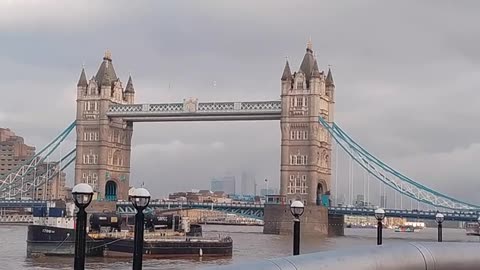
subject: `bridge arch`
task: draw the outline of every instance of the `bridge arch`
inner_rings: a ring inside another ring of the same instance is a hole
[[[106,182],[105,189],[105,200],[110,201],[116,201],[117,199],[118,186],[116,182],[112,180],[110,180]]]
[[[316,191],[316,204],[319,205],[325,205],[325,202],[323,202],[324,198],[323,194],[324,195],[326,195],[328,194],[327,187],[325,181],[321,180],[319,180],[317,184]]]

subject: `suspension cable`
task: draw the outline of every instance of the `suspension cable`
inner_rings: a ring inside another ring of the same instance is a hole
[[[467,210],[480,209],[479,206],[461,201],[440,193],[413,180],[396,171],[369,153],[352,139],[334,123],[330,126],[323,118],[318,119],[335,140],[346,152],[353,159],[362,167],[366,170],[378,180],[384,183],[384,184],[408,197],[425,204],[441,207],[446,209],[459,210]]]

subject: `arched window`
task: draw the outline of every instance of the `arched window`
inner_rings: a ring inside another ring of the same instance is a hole
[[[303,89],[303,81],[302,80],[298,80],[297,82],[296,89],[300,90]]]
[[[121,156],[122,158],[121,152],[120,150],[116,150],[113,155],[113,165],[121,165]]]
[[[327,164],[325,163],[328,158],[328,155],[325,149],[324,151],[323,149],[322,154],[322,163]]]
[[[105,186],[105,199],[108,201],[116,201],[117,199],[117,184],[113,181],[107,181],[106,185]]]

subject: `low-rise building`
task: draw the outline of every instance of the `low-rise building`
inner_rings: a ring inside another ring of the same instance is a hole
[[[219,191],[213,192],[209,190],[194,190],[187,192],[176,192],[168,195],[169,200],[180,201],[196,202],[211,203],[231,203],[232,199],[227,196],[225,192]]]

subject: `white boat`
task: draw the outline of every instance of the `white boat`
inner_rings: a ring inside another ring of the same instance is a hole
[[[465,227],[467,236],[468,235],[473,235],[480,236],[479,222],[468,222]]]

